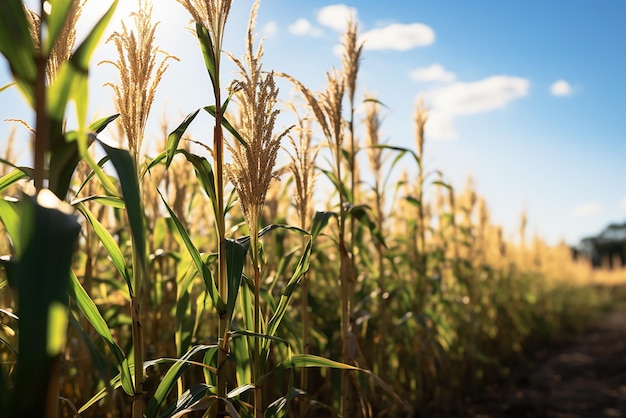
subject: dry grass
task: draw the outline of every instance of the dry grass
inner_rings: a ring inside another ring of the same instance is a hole
[[[69,60],[72,54],[76,39],[76,24],[81,15],[84,6],[87,0],[81,0],[73,2],[64,25],[63,26],[53,47],[46,63],[46,74],[49,82],[54,79],[61,64]],[[26,8],[26,15],[29,25],[29,29],[34,40],[36,48],[40,48],[41,42],[40,38],[41,26],[41,19],[39,14],[32,9]]]
[[[119,84],[105,83],[114,90],[116,107],[120,115],[119,119],[128,140],[128,145],[137,163],[140,155],[146,126],[158,85],[168,67],[167,60],[177,58],[161,51],[155,43],[155,35],[158,24],[152,22],[152,5],[145,0],[138,0],[138,10],[131,15],[134,21],[134,29],[130,29],[122,21],[122,32],[114,32],[107,41],[114,43],[118,54],[117,61],[103,61],[117,68],[120,78]],[[165,54],[162,59],[158,60],[159,53]]]
[[[277,116],[280,112],[276,108],[279,90],[274,80],[274,73],[262,71],[261,59],[263,54],[262,44],[254,52],[254,25],[258,3],[256,1],[251,14],[247,35],[246,52],[243,61],[232,57],[240,72],[240,78],[230,87],[236,91],[239,107],[239,116],[238,131],[246,143],[245,146],[235,140],[226,144],[232,155],[232,163],[225,166],[227,177],[235,186],[247,225],[251,231],[257,230],[259,219],[271,181],[274,177],[274,169],[282,139],[288,132],[290,128],[277,135],[274,131]]]

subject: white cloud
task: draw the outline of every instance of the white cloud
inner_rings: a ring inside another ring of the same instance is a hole
[[[456,75],[454,73],[447,70],[440,64],[435,63],[427,67],[423,67],[412,70],[409,75],[413,81],[422,82],[452,82],[456,79]]]
[[[601,209],[601,205],[596,202],[589,202],[575,207],[572,211],[573,217],[580,218],[592,215],[598,213]]]
[[[293,23],[288,27],[289,32],[296,35],[303,36],[309,36],[318,37],[322,35],[323,33],[321,29],[313,26],[309,20],[303,18],[299,18]]]
[[[434,138],[441,140],[453,140],[458,138],[458,134],[453,125],[453,118],[451,115],[435,110],[431,110],[428,114],[428,118],[425,126],[425,130],[428,136]]]
[[[479,113],[505,107],[512,101],[527,95],[530,85],[529,81],[524,78],[500,75],[501,76],[493,76],[474,82],[457,82],[430,93],[432,107],[452,115],[461,115]]]
[[[272,37],[277,34],[278,30],[278,26],[276,22],[274,21],[270,21],[263,26],[262,31],[263,35],[268,38]]]
[[[626,209],[626,197],[625,197],[620,200],[619,205],[620,209]]]
[[[458,133],[454,128],[454,119],[458,116],[486,112],[505,107],[511,102],[527,95],[530,87],[530,82],[523,78],[503,75],[499,75],[472,82],[455,82],[440,88],[430,90],[425,96],[430,108],[429,117],[426,127],[427,132],[429,136],[438,139],[454,139],[458,138]]]
[[[559,97],[569,96],[574,92],[570,84],[566,80],[562,80],[562,79],[555,82],[551,85],[550,90],[551,94],[555,96],[561,96]]]
[[[345,31],[348,22],[351,18],[356,20],[357,15],[357,11],[355,8],[342,4],[337,4],[333,5],[330,5],[323,8],[318,12],[318,22],[322,25],[329,27],[339,32]]]
[[[371,50],[381,50],[390,49],[400,51],[404,51],[419,47],[431,45],[435,40],[435,34],[433,29],[426,25],[419,23],[414,23],[410,24],[391,24],[387,26],[370,30],[362,35],[361,41],[365,42],[364,49]]]

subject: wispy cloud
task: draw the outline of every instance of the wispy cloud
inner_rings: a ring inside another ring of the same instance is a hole
[[[524,78],[502,75],[488,77],[474,82],[456,82],[428,92],[426,98],[431,108],[427,129],[430,136],[439,139],[454,139],[459,136],[453,126],[454,118],[461,115],[468,115],[486,112],[506,107],[510,103],[527,95],[530,87],[530,82]]]
[[[626,210],[626,197],[625,197],[621,199],[619,203],[619,208],[625,210]]]
[[[431,100],[432,106],[453,115],[461,115],[479,113],[505,107],[512,101],[527,95],[530,85],[529,81],[523,78],[501,75],[499,75],[472,82],[457,82],[434,91]]]
[[[271,21],[263,25],[262,30],[263,36],[270,38],[274,36],[278,33],[278,25],[275,21]]]
[[[577,218],[581,218],[596,214],[596,213],[600,212],[601,208],[602,208],[600,204],[596,202],[589,202],[576,206],[572,211],[572,215]]]
[[[287,27],[290,33],[301,36],[307,36],[318,37],[322,36],[323,32],[320,28],[313,26],[310,21],[304,18],[300,18]]]
[[[447,83],[452,82],[456,80],[456,75],[452,72],[445,69],[441,64],[436,63],[427,67],[423,67],[417,68],[413,70],[409,73],[409,77],[414,81],[419,82],[443,82]]]
[[[357,10],[344,4],[336,4],[334,5],[330,5],[320,9],[317,16],[319,24],[326,26],[336,31],[341,32],[345,31],[348,22],[351,18],[356,20],[357,16]]]
[[[550,88],[550,92],[553,96],[564,97],[573,95],[573,90],[570,84],[565,80],[561,79],[553,83]]]
[[[364,42],[364,49],[371,50],[391,50],[404,51],[433,44],[435,40],[435,33],[433,29],[426,25],[421,23],[403,24],[394,23],[387,26],[370,30],[362,35],[360,40]]]

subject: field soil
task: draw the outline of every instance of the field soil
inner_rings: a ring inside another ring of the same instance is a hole
[[[534,366],[516,378],[514,383],[507,388],[492,387],[484,398],[478,400],[468,409],[468,416],[478,418],[518,417],[581,418],[626,417],[626,307],[619,307],[610,311],[586,330],[555,346],[538,351],[533,361]]]

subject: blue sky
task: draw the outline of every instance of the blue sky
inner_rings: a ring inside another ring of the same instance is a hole
[[[336,50],[347,13],[355,13],[367,44],[363,55],[357,97],[373,93],[388,106],[383,132],[389,144],[414,147],[413,111],[417,98],[422,94],[431,112],[426,134],[426,166],[440,170],[458,188],[462,188],[468,175],[472,175],[479,193],[486,197],[494,222],[503,225],[510,236],[516,232],[522,210],[529,212],[529,233],[537,233],[553,244],[564,238],[569,243],[599,231],[610,222],[626,221],[626,53],[626,3],[619,0],[590,1],[568,0],[514,2],[445,0],[431,1],[359,1],[349,2],[262,0],[256,29],[264,39],[264,68],[289,73],[313,89],[320,89],[325,81],[324,72],[341,65]],[[158,119],[165,113],[172,126],[193,109],[211,103],[209,83],[196,42],[188,30],[188,14],[175,0],[157,0],[153,18],[161,22],[157,31],[160,48],[179,57],[179,63],[172,60],[156,98],[146,141],[159,136]],[[117,79],[112,67],[96,63],[116,56],[112,45],[101,44],[93,60],[91,83],[91,116],[103,116],[114,112],[111,91],[101,84]],[[225,49],[240,57],[252,0],[235,0],[226,29]],[[0,118],[33,118],[20,96],[13,88],[0,93]],[[110,2],[89,0],[79,25],[79,37]],[[122,0],[111,31],[119,27],[119,19],[125,18],[138,4],[131,0]],[[194,133],[200,141],[209,137],[209,118],[197,123]],[[4,147],[11,123],[0,122],[0,147]],[[0,87],[10,81],[5,61],[0,63]],[[294,94],[286,84],[280,92],[287,101]],[[26,143],[24,130],[18,127],[18,136]],[[231,75],[232,67],[225,67],[225,80]]]

